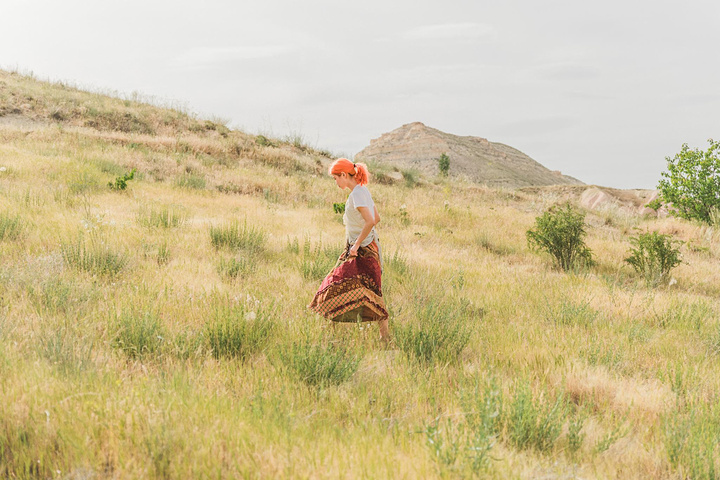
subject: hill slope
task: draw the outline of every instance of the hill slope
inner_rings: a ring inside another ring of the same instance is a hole
[[[354,159],[358,161],[372,161],[380,163],[389,163],[405,169],[412,168],[432,177],[439,173],[437,159],[443,152],[451,158],[450,176],[455,177],[465,176],[472,181],[492,186],[515,187],[567,184],[583,184],[579,180],[549,170],[525,154],[509,146],[477,137],[452,135],[426,126],[418,121],[403,126],[371,141],[369,146],[358,152]]]
[[[344,325],[334,329],[305,308],[343,247],[343,222],[332,206],[348,198],[326,174],[329,157],[305,146],[233,131],[175,110],[93,94],[0,72],[0,97],[12,99],[0,122],[0,478],[527,478],[709,478],[717,469],[717,438],[720,433],[720,271],[720,232],[673,218],[660,219],[628,214],[618,206],[587,212],[587,241],[598,263],[590,271],[567,275],[554,269],[549,259],[528,250],[525,233],[538,215],[567,196],[576,196],[575,187],[495,189],[460,180],[369,185],[383,221],[377,226],[384,251],[383,292],[390,311],[395,345],[381,346],[373,325]],[[624,262],[635,228],[657,230],[684,240],[684,263],[673,271],[676,284],[651,290]],[[137,172],[124,191],[107,186],[133,169]],[[148,127],[137,130],[122,120],[129,115]],[[52,118],[55,110],[74,113]],[[101,111],[108,122],[94,122]]]

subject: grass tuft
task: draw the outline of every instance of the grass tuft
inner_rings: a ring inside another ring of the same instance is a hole
[[[467,301],[435,297],[417,298],[418,308],[414,313],[414,319],[404,323],[398,322],[394,324],[394,337],[399,348],[410,358],[426,365],[456,363],[459,359],[460,355],[469,342],[471,329],[467,323],[473,320],[472,309]]]
[[[25,231],[26,225],[23,219],[18,215],[12,215],[6,212],[0,214],[0,241],[7,240],[11,241],[16,240],[22,237]]]
[[[261,306],[259,302],[234,303],[227,299],[217,299],[210,313],[210,318],[202,333],[205,344],[215,358],[238,358],[243,360],[264,350],[276,329],[276,323],[273,318],[273,309]]]
[[[355,352],[346,346],[335,344],[322,345],[308,341],[295,342],[288,348],[280,350],[279,355],[280,360],[293,375],[310,386],[322,388],[343,383],[349,379],[357,370],[361,357]]]
[[[266,240],[266,235],[263,230],[247,224],[247,222],[240,224],[237,220],[227,224],[218,226],[211,226],[209,231],[212,245],[215,249],[228,248],[234,250],[242,249],[250,253],[255,253],[260,251],[264,248]]]
[[[186,219],[186,215],[184,209],[178,206],[171,205],[158,207],[153,206],[147,207],[143,207],[138,211],[137,220],[140,225],[151,228],[165,228],[165,229],[182,227]]]
[[[66,242],[61,245],[61,252],[64,260],[67,265],[77,270],[84,271],[93,274],[109,276],[117,275],[129,264],[129,258],[124,252],[115,250],[104,242],[95,237],[88,241],[81,235],[73,242]]]
[[[147,312],[143,314],[124,313],[115,318],[113,325],[113,330],[111,345],[120,350],[132,359],[144,359],[159,352],[166,335],[165,331],[160,320],[156,315]]]

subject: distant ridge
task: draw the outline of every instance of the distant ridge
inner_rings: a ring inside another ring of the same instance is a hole
[[[402,169],[413,168],[427,175],[438,175],[439,171],[437,159],[444,152],[450,157],[450,177],[466,177],[472,181],[492,186],[517,187],[553,185],[584,185],[579,180],[548,169],[519,150],[503,144],[492,142],[480,137],[452,135],[427,126],[419,122],[414,122],[401,127],[372,140],[369,145],[355,156],[356,161],[369,161],[392,164]]]

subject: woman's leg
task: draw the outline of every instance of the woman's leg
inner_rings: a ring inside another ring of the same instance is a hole
[[[389,334],[389,330],[388,325],[389,321],[386,317],[386,319],[378,321],[378,324],[380,332],[380,337],[382,341],[387,342],[390,340]]]

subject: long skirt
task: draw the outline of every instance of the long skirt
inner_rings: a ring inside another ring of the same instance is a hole
[[[345,250],[340,256],[333,270],[328,274],[308,307],[326,318],[338,322],[379,321],[387,319],[388,315],[381,288],[381,264],[378,244],[374,241],[367,246],[359,248],[357,257],[348,256],[351,245],[347,245]]]

